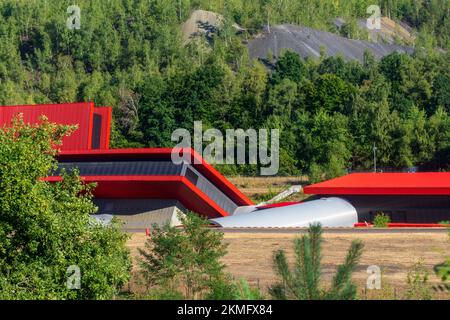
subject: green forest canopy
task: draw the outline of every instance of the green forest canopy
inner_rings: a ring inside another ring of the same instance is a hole
[[[407,23],[417,31],[416,53],[412,56],[394,53],[377,62],[369,53],[363,64],[325,56],[316,61],[302,59],[294,53],[286,52],[271,69],[257,61],[250,61],[243,39],[251,37],[267,23],[294,23],[334,32],[329,20],[339,16],[349,20],[367,16],[366,9],[374,0],[261,0],[257,1],[235,0],[104,0],[100,1],[2,0],[0,8],[0,105],[93,101],[98,105],[114,106],[113,146],[171,146],[170,134],[177,128],[192,129],[194,120],[202,120],[205,128],[279,128],[281,132],[280,174],[308,174],[315,180],[336,176],[347,170],[371,169],[374,143],[378,149],[378,166],[400,167],[419,166],[435,169],[448,169],[450,158],[450,54],[445,50],[450,48],[450,2],[445,0],[417,1],[413,0],[379,1],[383,14]],[[227,19],[224,28],[208,43],[183,46],[179,27],[195,8],[219,12]],[[67,7],[74,4],[81,7],[81,29],[71,31],[66,27]],[[258,169],[251,166],[218,166],[226,174],[256,174]],[[240,24],[246,31],[239,35],[234,34],[230,21]]]

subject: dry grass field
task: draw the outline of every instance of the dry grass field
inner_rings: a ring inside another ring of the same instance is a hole
[[[353,277],[358,286],[361,298],[376,299],[401,299],[404,295],[408,272],[416,262],[422,259],[424,265],[429,272],[429,284],[433,285],[441,282],[434,275],[433,266],[444,261],[445,258],[450,256],[450,245],[448,233],[421,233],[417,232],[405,233],[391,233],[387,231],[382,233],[324,233],[323,264],[323,281],[325,286],[330,281],[337,267],[343,260],[352,240],[359,239],[365,243],[365,249],[360,264]],[[248,280],[251,285],[259,287],[263,292],[267,293],[267,289],[275,280],[272,264],[273,251],[280,249],[286,250],[291,261],[293,257],[293,240],[301,235],[293,233],[225,233],[224,239],[228,245],[228,253],[223,260],[229,272],[237,279],[244,278]],[[234,177],[228,179],[256,203],[269,199],[293,185],[306,185],[307,177]],[[383,290],[364,290],[368,275],[366,268],[371,265],[377,265],[382,269],[383,277]],[[133,234],[128,243],[134,259],[138,256],[137,248],[142,248],[147,238],[143,232]],[[284,201],[300,201],[306,197],[301,193],[290,196]],[[435,294],[435,298],[446,299],[450,298],[447,294]],[[132,283],[129,289],[138,291],[138,286]]]
[[[431,285],[439,283],[432,270],[433,266],[443,261],[445,257],[450,256],[450,246],[448,234],[444,233],[366,233],[362,234],[346,233],[333,234],[324,232],[323,264],[324,286],[332,278],[337,266],[341,263],[352,240],[359,239],[365,243],[365,249],[360,264],[353,277],[358,286],[362,298],[402,298],[405,289],[408,270],[421,258],[430,275],[429,281]],[[236,279],[245,277],[253,286],[259,286],[265,293],[268,286],[273,283],[275,279],[272,267],[272,257],[275,250],[282,249],[286,250],[291,261],[293,257],[292,240],[300,235],[294,234],[270,233],[226,233],[224,238],[228,245],[228,252],[223,261],[226,265],[228,270]],[[371,265],[378,265],[383,271],[383,290],[377,290],[364,293],[364,289],[367,277],[366,269]],[[146,237],[143,233],[137,233],[132,236],[128,244],[134,257],[138,256],[137,247],[143,247]],[[449,299],[448,294],[438,294],[436,298]]]
[[[234,184],[238,188],[253,201],[256,203],[262,202],[270,199],[274,196],[293,185],[305,185],[307,181],[307,177],[303,176],[297,177],[229,177],[230,182]],[[296,194],[284,200],[289,201],[300,201],[306,197],[302,194]]]

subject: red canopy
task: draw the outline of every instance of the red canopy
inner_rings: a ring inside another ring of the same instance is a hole
[[[450,172],[432,172],[428,173],[355,173],[305,187],[304,194],[329,195],[450,195]]]

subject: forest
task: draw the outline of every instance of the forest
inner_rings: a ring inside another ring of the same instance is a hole
[[[397,170],[415,166],[423,170],[449,170],[450,160],[450,6],[448,0],[345,0],[176,0],[76,0],[2,0],[0,6],[0,105],[6,105],[92,101],[97,105],[114,106],[112,147],[172,147],[171,134],[177,127],[191,130],[195,121],[202,121],[204,129],[280,128],[280,175],[307,175],[314,181],[330,178],[349,171],[372,170],[375,145],[378,167]],[[383,15],[409,24],[417,35],[414,55],[393,53],[378,61],[368,51],[363,63],[323,55],[317,60],[301,58],[289,50],[277,58],[269,57],[266,62],[250,60],[245,42],[263,30],[265,24],[292,23],[337,33],[330,21],[341,16],[351,23],[356,19],[367,17],[366,8],[375,2],[379,4]],[[224,16],[225,24],[211,39],[201,38],[188,44],[183,43],[180,27],[195,9],[211,10]],[[219,165],[218,169],[228,175],[257,175],[258,167],[249,165]],[[66,27],[67,7],[75,4],[81,8],[81,28],[74,31]],[[231,26],[238,23],[244,31],[237,34]]]

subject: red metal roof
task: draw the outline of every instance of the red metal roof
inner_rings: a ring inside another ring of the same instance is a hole
[[[170,160],[173,152],[181,151],[170,148],[115,149],[109,151],[109,144],[112,113],[112,107],[95,107],[93,103],[66,103],[58,104],[11,106],[0,107],[0,125],[8,126],[15,115],[22,113],[25,123],[38,123],[43,114],[52,122],[69,125],[78,125],[78,129],[69,137],[64,138],[61,153],[57,158],[61,161],[113,161],[117,159],[159,159]],[[98,184],[94,191],[95,196],[101,198],[109,197],[114,198],[151,198],[178,199],[186,208],[211,217],[227,216],[225,211],[204,193],[186,178],[181,176],[135,176],[81,176],[87,182],[94,182]],[[215,169],[205,161],[194,150],[190,149],[186,152],[193,166],[207,179],[233,201],[236,205],[241,206],[254,204],[248,198]],[[58,181],[61,177],[48,177],[46,181]],[[93,137],[99,149],[93,150]],[[96,117],[97,125],[93,124]]]
[[[433,172],[429,173],[355,173],[305,187],[304,194],[329,195],[450,195],[450,172]]]
[[[106,149],[109,148],[109,135],[112,111],[112,107],[95,107],[93,102],[84,102],[80,103],[47,104],[35,105],[0,106],[0,126],[9,126],[13,118],[22,112],[24,122],[32,124],[38,123],[44,114],[51,122],[66,125],[77,125],[78,129],[69,136],[63,139],[62,150],[89,150],[92,146],[93,122],[94,113],[100,115],[102,119],[101,124],[101,137],[100,148]]]
[[[120,149],[98,150],[62,151],[58,157],[59,160],[64,161],[94,161],[98,160],[105,161],[112,161],[116,159],[167,159],[171,159],[171,154],[175,151],[171,148],[140,148],[138,149]],[[192,164],[201,174],[217,187],[226,195],[239,206],[249,205],[253,205],[253,202],[247,197],[212,166],[205,161],[199,154],[192,149],[188,149]]]
[[[149,198],[158,199],[176,199],[182,203],[187,209],[193,211],[210,218],[229,216],[228,214],[212,200],[186,178],[181,176],[82,176],[82,180],[87,183],[96,183],[97,185],[94,191],[95,198],[134,199],[145,199]],[[61,177],[49,177],[44,180],[51,182],[61,181]]]
[[[110,139],[111,124],[112,118],[112,108],[110,107],[95,107],[94,110],[94,114],[100,115],[101,117],[101,128],[100,145],[100,149],[109,149]]]

